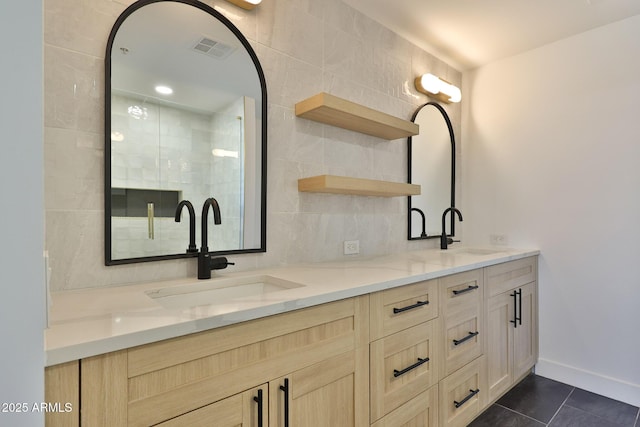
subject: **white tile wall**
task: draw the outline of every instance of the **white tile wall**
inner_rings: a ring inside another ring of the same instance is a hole
[[[297,118],[293,112],[294,104],[322,90],[408,120],[414,109],[428,100],[413,89],[413,80],[417,74],[431,71],[461,86],[461,73],[338,0],[265,0],[255,11],[247,12],[221,0],[205,1],[233,21],[253,45],[265,71],[268,93],[268,221],[266,253],[234,256],[236,270],[304,261],[330,260],[342,257],[342,240],[359,238],[362,255],[386,254],[395,251],[435,246],[433,242],[407,242],[406,237],[406,198],[383,199],[364,197],[297,193],[297,178],[324,173],[406,182],[406,140],[387,141]],[[108,34],[117,17],[132,0],[46,0],[45,7],[45,108],[46,244],[51,259],[52,273],[51,285],[54,290],[113,285],[132,282],[195,275],[195,262],[191,260],[168,261],[109,267],[104,267],[102,142],[104,91],[103,61]],[[460,104],[447,106],[458,137],[460,126]]]

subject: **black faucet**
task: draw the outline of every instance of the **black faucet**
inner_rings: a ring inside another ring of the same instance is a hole
[[[440,242],[441,240],[440,248],[445,251],[448,247],[448,244],[455,242],[460,242],[448,237],[446,233],[445,225],[445,221],[447,213],[452,212],[457,214],[460,222],[462,222],[463,218],[461,212],[457,208],[453,207],[449,207],[443,212],[442,217],[442,232]]]
[[[188,210],[189,216],[189,236],[190,236],[188,249],[185,251],[188,253],[194,253],[199,252],[195,243],[196,235],[196,221],[195,212],[192,204],[187,200],[181,200],[177,206],[175,213],[175,222],[181,222],[181,213],[184,206],[186,206]]]
[[[214,224],[221,224],[221,218],[219,205],[216,199],[212,197],[205,200],[202,211],[201,226],[201,247],[198,256],[198,279],[211,279],[211,269],[221,269],[225,268],[229,265],[234,265],[234,263],[230,262],[224,257],[211,258],[209,252],[207,240],[208,240],[208,218],[209,208],[212,207],[214,218]]]
[[[427,237],[426,230],[426,218],[424,213],[421,209],[417,208],[411,208],[411,211],[415,211],[419,213],[421,215],[422,225],[422,232],[420,236],[421,238],[425,238]]]

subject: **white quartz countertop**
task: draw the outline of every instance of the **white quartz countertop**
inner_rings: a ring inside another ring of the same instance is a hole
[[[217,273],[213,279],[201,282],[195,278],[103,288],[96,288],[52,293],[50,301],[49,326],[45,333],[46,362],[48,366],[166,339],[369,293],[539,254],[538,250],[496,248],[489,249],[455,248],[445,251],[433,249],[373,257],[346,258],[340,261],[304,264],[233,273]],[[192,306],[170,307],[147,295],[158,289],[171,293],[196,286],[215,286],[226,281],[249,280],[265,276],[284,283],[291,282],[301,286],[263,294],[258,298],[244,297]]]

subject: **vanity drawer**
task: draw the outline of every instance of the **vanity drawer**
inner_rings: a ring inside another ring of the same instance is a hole
[[[485,280],[488,289],[487,296],[490,297],[494,296],[534,281],[537,279],[537,261],[535,256],[513,261],[488,267],[485,270]]]
[[[476,308],[458,312],[446,317],[443,323],[444,349],[444,359],[445,375],[448,375],[463,366],[483,353],[484,329],[480,309]]]
[[[430,280],[370,294],[370,332],[372,341],[430,320],[438,316],[438,280]]]
[[[370,426],[372,427],[390,427],[407,426],[438,427],[438,385],[434,385],[426,391],[418,395],[384,417]]]
[[[476,417],[485,404],[485,368],[483,370],[484,356],[476,359],[454,373],[442,380],[439,385],[440,426],[445,427],[462,427],[467,426],[472,419]]]
[[[448,276],[440,279],[440,297],[442,304],[442,310],[445,315],[467,310],[471,307],[479,307],[483,301],[483,274],[481,269],[479,269]]]
[[[371,421],[377,420],[386,414],[402,405],[438,382],[439,376],[438,319],[415,326],[371,343],[370,352]]]

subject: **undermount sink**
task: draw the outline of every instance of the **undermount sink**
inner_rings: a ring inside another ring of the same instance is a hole
[[[503,252],[505,251],[503,249],[491,248],[483,248],[463,247],[458,248],[450,249],[448,251],[455,254],[481,255],[490,255]]]
[[[184,308],[207,305],[225,304],[231,302],[258,302],[267,300],[268,296],[277,292],[305,286],[297,283],[266,275],[257,276],[217,279],[196,282],[188,284],[178,285],[146,291],[147,296],[166,308]]]

